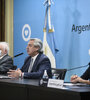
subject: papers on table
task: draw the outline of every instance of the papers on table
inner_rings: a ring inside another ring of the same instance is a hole
[[[77,86],[75,85],[80,86],[86,85],[87,84],[81,83],[74,83],[76,84],[70,83],[65,83],[62,85],[67,86]]]
[[[74,84],[70,83],[65,83],[64,82],[63,87],[70,88],[82,88],[90,86],[89,85],[82,83],[78,83]]]
[[[0,75],[0,79],[11,79],[11,77],[3,75]]]

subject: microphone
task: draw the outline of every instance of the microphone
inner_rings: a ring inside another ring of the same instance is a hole
[[[89,65],[90,67],[90,61],[87,65],[76,67],[69,69],[66,70],[69,71],[81,68],[86,67]]]
[[[17,57],[25,53],[22,53],[24,52],[20,53],[14,56],[13,58]]]

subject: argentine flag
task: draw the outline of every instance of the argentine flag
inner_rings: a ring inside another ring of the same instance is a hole
[[[56,65],[55,58],[50,48],[46,38],[46,32],[44,32],[44,36],[43,43],[44,54],[47,55],[50,60],[51,64],[52,69],[53,68],[56,68]]]
[[[56,67],[55,55],[56,51],[58,51],[55,40],[54,35],[54,27],[51,27],[51,21],[50,10],[52,1],[50,0],[45,0],[44,5],[45,6],[46,6],[45,18],[45,22],[44,25],[45,23],[43,31],[44,32],[43,43],[43,47],[44,51],[43,49],[45,55],[47,55],[50,60],[51,64],[52,69],[53,68],[57,68]],[[47,22],[48,19],[48,24]]]

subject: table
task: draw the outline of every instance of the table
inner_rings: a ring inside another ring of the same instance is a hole
[[[39,80],[35,79],[0,79],[0,100],[42,100],[44,99],[49,100],[53,99],[51,100],[59,100],[57,99],[64,100],[89,100],[90,98],[90,87],[85,85],[86,86],[75,86],[77,87],[73,86],[74,87],[70,86],[65,86],[61,89],[52,88],[39,86]]]

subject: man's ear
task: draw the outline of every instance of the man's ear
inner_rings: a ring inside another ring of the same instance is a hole
[[[5,54],[7,54],[7,50],[5,48]]]
[[[40,48],[38,47],[36,48],[37,52],[38,52]]]

